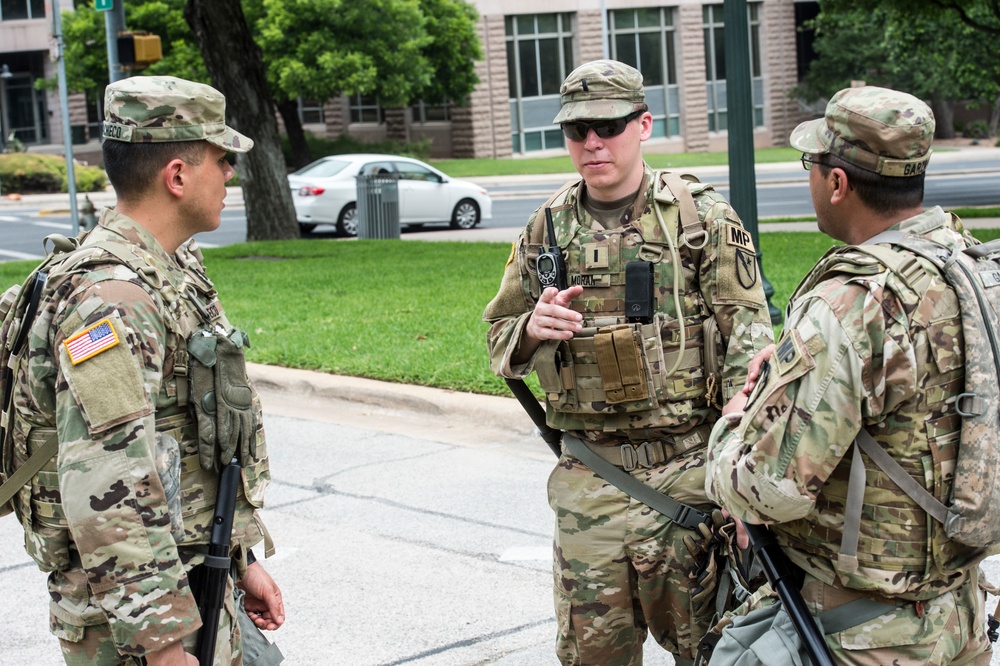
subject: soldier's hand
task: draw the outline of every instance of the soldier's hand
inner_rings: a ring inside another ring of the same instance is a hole
[[[527,323],[525,331],[527,335],[537,340],[567,340],[572,338],[574,334],[582,330],[582,315],[570,308],[572,301],[582,293],[584,287],[577,285],[561,291],[554,287],[548,287],[542,293]]]
[[[262,630],[274,630],[281,626],[286,618],[280,589],[271,577],[259,563],[255,562],[248,566],[244,578],[236,584],[245,592],[244,605],[248,615],[257,627]]]
[[[696,613],[700,615],[708,612],[714,599],[720,572],[726,554],[725,550],[731,542],[730,535],[726,534],[724,528],[731,526],[719,509],[712,511],[711,524],[702,523],[697,526],[698,537],[687,535],[682,540],[695,562],[695,566],[690,573],[692,602]]]

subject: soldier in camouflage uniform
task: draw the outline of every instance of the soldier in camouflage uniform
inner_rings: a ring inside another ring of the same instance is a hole
[[[106,209],[79,249],[52,268],[14,385],[13,443],[15,463],[52,438],[58,438],[58,455],[14,499],[15,510],[25,529],[27,551],[49,575],[51,630],[59,638],[66,664],[197,664],[192,652],[202,623],[189,580],[205,557],[219,478],[218,452],[216,430],[238,427],[242,484],[237,499],[231,548],[238,588],[227,596],[216,649],[215,664],[278,663],[280,656],[255,628],[276,629],[285,619],[280,591],[250,550],[263,540],[270,555],[270,540],[257,514],[270,476],[259,401],[243,373],[229,388],[245,396],[228,425],[195,413],[195,395],[204,389],[189,381],[189,339],[222,331],[240,347],[246,339],[230,327],[191,237],[219,226],[226,182],[234,175],[226,154],[249,151],[254,142],[225,125],[225,98],[211,87],[170,77],[133,77],[109,85],[106,92],[103,148],[106,170],[118,196],[117,207]],[[254,662],[243,657],[262,651],[275,659]],[[219,414],[226,391],[219,389]]]
[[[802,153],[820,229],[848,246],[832,249],[805,278],[791,298],[785,329],[765,372],[752,365],[753,384],[728,404],[709,441],[708,493],[739,519],[769,525],[791,560],[804,572],[802,595],[815,615],[860,598],[886,604],[886,613],[825,638],[838,664],[989,664],[991,647],[984,633],[984,596],[978,588],[977,564],[988,552],[961,545],[851,443],[862,427],[940,502],[948,497],[962,420],[954,409],[956,396],[964,390],[964,354],[957,296],[927,261],[911,264],[907,282],[932,273],[919,300],[910,298],[902,277],[854,246],[886,242],[888,229],[925,237],[957,250],[972,243],[958,219],[937,207],[923,210],[924,176],[935,122],[928,106],[911,95],[872,86],[842,90],[829,102],[824,118],[801,124],[791,135],[791,144]],[[865,484],[859,527],[847,518],[849,476],[854,465],[863,465]]]
[[[547,238],[544,213],[540,208],[514,244],[498,294],[485,311],[492,371],[504,378],[523,378],[535,371],[547,396],[547,421],[635,478],[682,503],[710,511],[703,487],[705,445],[720,404],[742,387],[747,362],[773,339],[750,236],[729,204],[708,185],[649,168],[640,155],[640,143],[651,136],[653,119],[645,104],[641,73],[621,62],[599,61],[583,65],[569,75],[561,89],[562,107],[554,122],[562,125],[571,158],[582,178],[556,194],[546,206],[552,213],[556,239]],[[690,663],[714,610],[709,582],[694,579],[695,559],[683,542],[697,534],[620,491],[567,452],[565,448],[548,484],[549,501],[555,513],[554,588],[558,627],[557,654],[563,664],[640,665],[647,631],[682,664]],[[653,272],[654,309],[647,321],[628,321],[624,306],[626,265],[647,261]],[[540,248],[555,242],[561,247],[567,265],[568,289],[540,288],[535,264]]]

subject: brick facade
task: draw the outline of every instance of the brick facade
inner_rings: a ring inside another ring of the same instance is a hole
[[[464,158],[502,158],[511,156],[511,127],[504,20],[502,15],[482,16],[479,23],[479,29],[484,59],[476,63],[476,73],[481,80],[470,96],[467,106],[452,107],[452,134],[453,156]]]
[[[686,152],[702,152],[709,149],[709,136],[707,84],[704,50],[704,38],[702,8],[701,4],[683,4],[678,11],[678,21],[680,37],[680,55],[679,60],[681,71],[679,75],[682,84],[681,97],[681,133],[685,140]]]

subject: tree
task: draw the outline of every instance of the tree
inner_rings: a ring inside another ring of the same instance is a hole
[[[300,237],[286,177],[287,173],[279,139],[272,101],[260,50],[250,34],[239,0],[187,0],[183,15],[192,30],[213,83],[227,98],[227,110],[236,129],[255,139],[255,148],[240,157],[240,177],[247,208],[248,240],[276,240]]]
[[[820,14],[814,22],[817,37],[814,45],[819,57],[811,66],[798,93],[806,98],[828,97],[854,79],[900,89],[930,101],[938,120],[938,137],[953,137],[952,103],[962,100],[983,100],[994,104],[993,133],[1000,108],[1000,65],[992,52],[992,37],[1000,33],[1000,4],[992,0],[932,0],[927,3],[914,3],[910,0],[887,0],[876,5],[860,0],[820,0]]]
[[[482,57],[475,25],[478,17],[473,7],[463,0],[302,0],[292,3],[281,0],[244,0],[248,17],[264,55],[271,87],[291,144],[294,165],[300,166],[311,161],[298,113],[298,98],[324,100],[338,94],[375,95],[384,107],[400,107],[422,98],[435,103],[465,99],[478,82],[473,61]]]

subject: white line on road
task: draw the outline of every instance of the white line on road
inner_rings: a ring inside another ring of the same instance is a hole
[[[22,222],[23,220],[22,218],[13,216],[0,216],[0,221],[5,222]]]
[[[57,223],[51,222],[34,222],[33,225],[36,226],[46,227],[64,230],[72,230],[72,225],[68,224]]]

